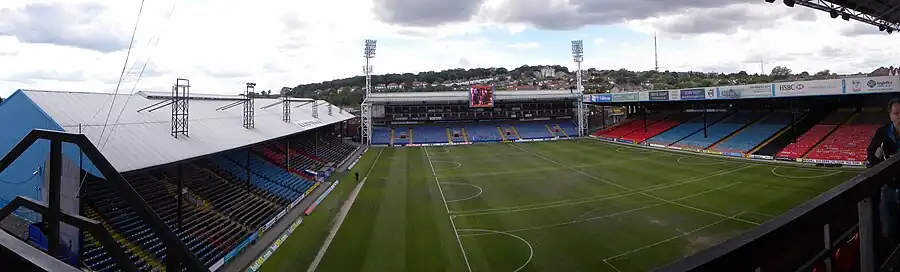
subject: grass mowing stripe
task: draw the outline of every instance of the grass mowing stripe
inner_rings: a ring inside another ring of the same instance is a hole
[[[450,221],[454,231],[457,241],[458,242],[465,261],[469,272],[473,271],[469,263],[467,255],[459,236],[459,234],[452,217],[450,217],[450,211],[445,197],[441,188],[440,182],[436,173],[428,151],[427,147],[423,147],[425,153],[429,163],[435,182],[436,186],[438,187],[439,191]]]
[[[384,150],[380,148],[379,152],[364,177],[357,186],[351,193],[348,199],[344,203],[338,212],[336,222],[329,232],[324,243],[318,252],[313,262],[309,267],[308,272],[312,272],[315,271],[327,251],[338,231],[351,207],[366,181],[369,175],[375,167]]]
[[[703,176],[691,178],[679,182],[659,184],[645,187],[630,191],[596,196],[584,198],[564,200],[560,201],[537,204],[498,208],[493,209],[473,210],[456,212],[454,215],[458,217],[463,216],[485,215],[516,212],[526,211],[574,205],[612,199],[633,195],[654,191],[694,182],[734,172],[751,167],[754,165],[744,165],[746,166],[736,168],[717,171]]]
[[[754,222],[737,218],[731,217],[718,213],[679,203],[668,200],[652,195],[638,191],[638,193],[649,197],[654,198],[676,205],[706,213],[743,222],[748,224],[759,225],[759,223]],[[634,189],[612,182],[597,177],[592,175],[573,167],[568,167],[571,169],[584,175],[605,183],[618,187],[631,191],[634,191]],[[559,165],[566,166],[566,165],[553,160],[532,152],[517,145],[518,144],[513,144],[512,146],[521,150],[548,161]]]
[[[666,201],[618,212],[584,219],[577,219],[585,215],[583,214],[574,220],[567,222],[538,226],[503,231],[509,233],[544,229],[580,223],[627,214],[637,211],[644,210],[663,205],[669,203],[670,205],[674,201],[684,200],[727,188],[742,183],[740,182],[735,182],[711,189],[683,197],[667,202]],[[735,217],[735,216],[726,216],[724,220],[731,219],[741,221],[745,221],[755,225],[759,225],[759,223],[743,220]],[[461,235],[466,237],[471,236],[478,236],[491,234],[483,234]]]

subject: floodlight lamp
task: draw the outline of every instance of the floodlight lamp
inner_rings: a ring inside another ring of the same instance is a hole
[[[850,20],[850,15],[847,13],[843,13],[842,16],[841,16],[843,20],[848,21]]]
[[[789,7],[793,7],[795,3],[795,1],[793,0],[784,0],[784,4]]]
[[[365,39],[364,56],[367,58],[373,58],[376,50],[377,41],[375,40],[367,39],[366,41]]]
[[[769,3],[773,3],[776,1],[774,0],[764,0]]]
[[[879,25],[879,31],[885,31],[886,29],[887,28],[883,25]]]
[[[888,34],[890,34],[895,30],[891,27],[887,27],[886,30]]]
[[[246,86],[249,88],[255,88],[256,84],[257,83],[246,83]]]
[[[833,19],[838,17],[839,15],[837,11],[835,10],[831,10],[830,13],[830,17]]]

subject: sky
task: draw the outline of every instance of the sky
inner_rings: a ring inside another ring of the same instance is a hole
[[[246,82],[255,82],[259,91],[362,75],[364,39],[378,39],[376,55],[372,62],[375,74],[415,72],[459,68],[496,67],[514,68],[523,65],[564,65],[574,69],[570,40],[584,40],[584,68],[646,70],[654,69],[654,32],[658,38],[659,70],[758,73],[778,65],[812,73],[827,69],[839,73],[869,72],[879,67],[900,64],[896,38],[860,22],[831,19],[827,13],[798,6],[790,8],[778,2],[772,4],[759,0],[343,0],[314,1],[256,0],[154,0],[145,2],[142,9],[140,0],[5,0],[0,2],[0,97],[5,97],[18,89],[31,89],[88,92],[169,91],[177,78],[189,78],[193,93],[237,94],[244,91]]]

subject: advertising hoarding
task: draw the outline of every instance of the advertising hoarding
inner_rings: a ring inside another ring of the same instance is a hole
[[[897,84],[900,84],[900,76],[882,76],[859,78],[851,78],[845,79],[846,91],[847,94],[883,93],[894,92],[900,91]]]
[[[718,97],[717,88],[711,87],[710,88],[706,88],[705,100],[706,99],[718,99]]]
[[[718,87],[718,95],[720,99],[734,99],[757,98],[769,98],[774,96],[773,84],[753,84],[749,85],[727,86]]]
[[[599,103],[600,102],[611,102],[612,100],[612,96],[609,94],[594,94],[596,95],[591,95],[591,102]]]
[[[775,97],[807,96],[814,95],[834,95],[843,93],[843,80],[839,79],[834,79],[830,80],[820,80],[796,82],[775,83]]]
[[[639,95],[637,92],[630,92],[626,93],[617,93],[611,94],[612,102],[631,102],[638,101]]]
[[[679,93],[680,100],[702,100],[706,98],[706,89],[704,88],[697,88],[695,89],[688,89],[680,90]]]
[[[649,101],[665,101],[669,100],[669,92],[667,91],[652,91],[648,92],[648,97]]]
[[[670,91],[669,92],[669,100],[676,101],[680,100],[680,94],[678,90],[672,90]]]

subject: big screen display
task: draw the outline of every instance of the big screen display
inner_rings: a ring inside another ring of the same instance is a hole
[[[469,94],[470,102],[470,107],[481,108],[489,108],[494,106],[494,101],[493,88],[490,86],[473,86],[470,91],[470,96]]]

